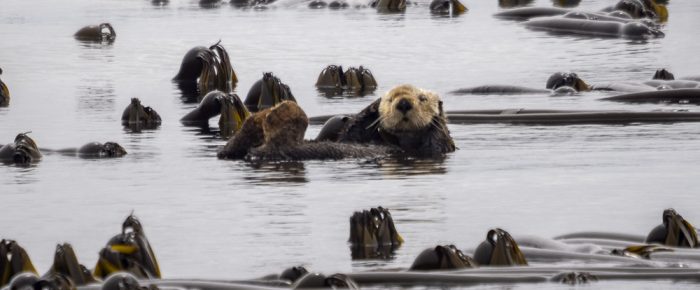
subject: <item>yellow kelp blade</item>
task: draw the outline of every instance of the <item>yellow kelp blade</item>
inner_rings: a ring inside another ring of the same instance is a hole
[[[467,7],[457,0],[451,0],[453,5],[453,13],[463,13],[467,11],[468,10]]]
[[[139,250],[138,246],[133,245],[121,244],[117,244],[109,246],[111,249],[119,253],[126,254],[130,254],[134,253]]]
[[[673,251],[673,249],[656,245],[634,245],[628,247],[624,249],[624,252],[628,252],[639,256],[646,259],[649,259],[651,254],[657,252],[669,251]]]
[[[579,78],[576,79],[575,87],[576,91],[582,92],[586,91],[590,91],[590,86],[581,79]]]
[[[0,81],[0,90],[2,90],[2,95],[6,97],[10,97],[10,93],[8,88],[5,84]]]
[[[654,9],[656,13],[659,18],[659,21],[663,23],[663,22],[667,22],[668,20],[669,15],[667,7],[664,5],[655,4],[654,7]]]

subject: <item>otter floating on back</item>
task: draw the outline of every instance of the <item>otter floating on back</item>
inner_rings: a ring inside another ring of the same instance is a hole
[[[331,130],[326,130],[327,134],[337,136],[338,142],[316,141],[304,141],[303,137],[309,122],[305,113],[295,102],[285,101],[272,108],[261,111],[246,120],[241,128],[218,153],[218,158],[257,160],[294,160],[360,158],[373,158],[394,155],[421,157],[440,157],[449,152],[453,152],[456,148],[447,128],[441,100],[436,94],[410,85],[402,85],[396,87],[356,115],[350,118],[340,126],[336,126]]]
[[[282,161],[320,159],[371,158],[384,157],[392,151],[388,148],[377,146],[371,146],[359,144],[341,144],[333,142],[304,141],[303,137],[308,126],[308,119],[303,111],[294,101],[284,101],[274,107],[266,109],[254,114],[244,122],[241,128],[216,155],[222,159],[244,159],[250,161]]]
[[[410,156],[437,157],[456,150],[456,148],[447,127],[447,119],[443,111],[442,102],[437,94],[409,85],[400,85],[392,89],[379,99],[374,102],[350,119],[339,134],[338,142],[357,143],[365,143],[383,145],[396,148]]]

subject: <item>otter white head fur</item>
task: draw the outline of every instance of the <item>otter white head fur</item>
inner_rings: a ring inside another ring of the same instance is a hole
[[[426,128],[432,124],[433,120],[436,116],[445,118],[441,108],[441,101],[439,97],[436,93],[421,89],[411,85],[405,84],[393,88],[382,97],[379,105],[380,127],[384,130],[391,132],[414,131]]]

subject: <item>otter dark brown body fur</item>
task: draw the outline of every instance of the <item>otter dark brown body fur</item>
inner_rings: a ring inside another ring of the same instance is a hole
[[[218,153],[218,157],[224,159],[244,159],[250,161],[287,161],[357,158],[377,158],[390,154],[393,149],[389,147],[364,144],[347,144],[332,142],[305,141],[303,137],[308,126],[308,118],[301,108],[293,101],[285,101],[274,107],[263,110],[253,115],[245,121],[240,131],[236,133]]]
[[[304,160],[337,160],[351,158],[381,158],[398,152],[389,147],[383,146],[364,144],[357,144],[330,142],[324,141],[319,142],[315,141],[305,141],[299,144],[290,146],[264,146],[252,149],[248,153],[244,158],[249,161],[272,161],[295,160],[299,161]]]

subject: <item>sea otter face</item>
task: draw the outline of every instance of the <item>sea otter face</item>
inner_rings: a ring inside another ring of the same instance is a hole
[[[379,107],[380,121],[380,125],[382,129],[390,132],[413,131],[423,129],[429,126],[432,122],[434,117],[442,115],[440,96],[432,92],[420,89],[411,85],[401,85],[392,89],[382,97]]]

